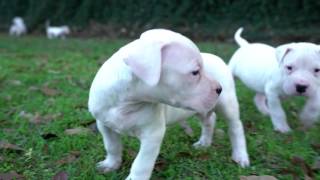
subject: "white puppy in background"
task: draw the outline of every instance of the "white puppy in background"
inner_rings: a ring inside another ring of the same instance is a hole
[[[122,146],[120,134],[126,134],[137,137],[141,142],[139,152],[131,167],[130,173],[127,179],[136,180],[144,180],[150,178],[166,129],[168,108],[165,104],[188,109],[198,112],[205,118],[210,118],[210,115],[221,91],[221,86],[217,81],[208,78],[204,72],[201,54],[195,44],[187,38],[177,33],[167,30],[149,30],[142,34],[140,38],[126,45],[119,50],[108,60],[104,63],[96,75],[90,89],[88,106],[91,113],[96,119],[98,128],[102,135],[107,155],[105,160],[98,163],[98,167],[101,171],[106,172],[113,170],[118,169],[122,161]]]
[[[50,26],[50,22],[48,20],[46,23],[46,28],[47,38],[50,39],[58,38],[65,39],[67,35],[69,35],[71,32],[69,27],[65,25],[63,26]]]
[[[25,24],[22,18],[20,17],[15,17],[12,21],[12,25],[10,26],[9,33],[12,36],[16,36],[18,37],[22,35],[27,33],[27,29]]]
[[[254,99],[256,106],[262,113],[270,116],[275,130],[285,133],[291,130],[287,123],[285,113],[281,105],[280,98],[290,96],[305,96],[308,98],[305,106],[300,114],[300,119],[305,127],[310,127],[317,119],[320,113],[320,92],[319,88],[320,84],[320,46],[310,43],[292,43],[283,45],[276,48],[260,43],[249,43],[241,37],[242,27],[235,34],[235,39],[240,47],[234,54],[230,60],[229,65],[234,75],[239,78],[242,82],[257,93]]]

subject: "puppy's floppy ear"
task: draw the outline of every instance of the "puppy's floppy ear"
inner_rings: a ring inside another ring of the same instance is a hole
[[[161,73],[162,57],[162,49],[165,45],[164,43],[147,40],[138,39],[133,42],[129,44],[127,57],[124,58],[124,62],[128,65],[136,76],[144,82],[150,86],[154,86],[159,82]]]
[[[282,64],[284,60],[284,59],[289,52],[293,51],[293,43],[289,44],[283,45],[277,47],[276,50],[276,57],[279,64]]]

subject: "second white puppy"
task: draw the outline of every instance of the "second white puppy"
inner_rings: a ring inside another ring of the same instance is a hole
[[[246,167],[250,164],[246,146],[246,142],[242,123],[240,119],[239,105],[236,94],[234,80],[232,74],[230,70],[223,60],[219,57],[212,54],[206,53],[201,53],[203,61],[203,65],[205,73],[211,78],[217,80],[221,85],[223,90],[218,100],[215,110],[220,111],[225,117],[228,122],[229,128],[229,136],[231,141],[232,149],[232,159],[236,162],[242,167]],[[201,123],[201,136],[199,140],[193,145],[196,147],[207,147],[211,145],[212,141],[212,137],[216,120],[216,115],[213,111],[213,114],[208,118],[206,118],[199,116]],[[178,121],[183,122],[183,120],[191,116],[196,114],[195,112],[169,106],[166,106],[168,110],[167,117],[166,119],[169,121]]]
[[[27,29],[25,24],[22,18],[20,17],[15,17],[12,21],[12,25],[10,26],[9,33],[12,36],[16,36],[18,37],[22,35],[27,33]]]
[[[320,113],[320,93],[319,89],[320,85],[320,46],[310,43],[293,43],[280,46],[276,48],[260,43],[253,43],[251,44],[241,37],[242,27],[235,33],[235,39],[240,47],[233,55],[229,63],[232,73],[242,81],[246,85],[257,92],[257,93],[254,99],[257,108],[264,114],[270,115],[275,131],[286,132],[290,131],[290,128],[287,123],[285,113],[281,105],[280,98],[290,96],[306,96],[308,99],[305,106],[300,114],[300,118],[303,124],[307,127],[311,126],[317,119]]]
[[[69,27],[65,25],[63,26],[50,26],[50,24],[48,20],[46,23],[46,29],[47,37],[48,39],[59,38],[65,39],[67,35],[69,35],[71,32]]]

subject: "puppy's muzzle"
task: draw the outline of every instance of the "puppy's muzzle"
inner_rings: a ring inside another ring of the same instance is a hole
[[[296,87],[296,91],[301,94],[306,92],[306,91],[308,87],[309,86],[305,85],[297,84]]]

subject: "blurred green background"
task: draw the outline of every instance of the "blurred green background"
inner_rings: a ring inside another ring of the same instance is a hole
[[[0,30],[6,32],[14,16],[20,16],[24,18],[30,32],[34,34],[41,33],[44,31],[45,20],[50,19],[52,25],[57,25],[66,24],[71,26],[73,31],[73,36],[91,36],[122,37],[135,37],[143,31],[147,29],[160,27],[175,30],[185,34],[192,38],[204,40],[209,39],[225,41],[231,39],[233,34],[238,27],[243,26],[246,28],[245,32],[255,40],[284,42],[291,41],[319,41],[320,37],[320,0],[203,0],[199,1],[183,0],[174,1],[170,0],[69,0],[0,0]]]

